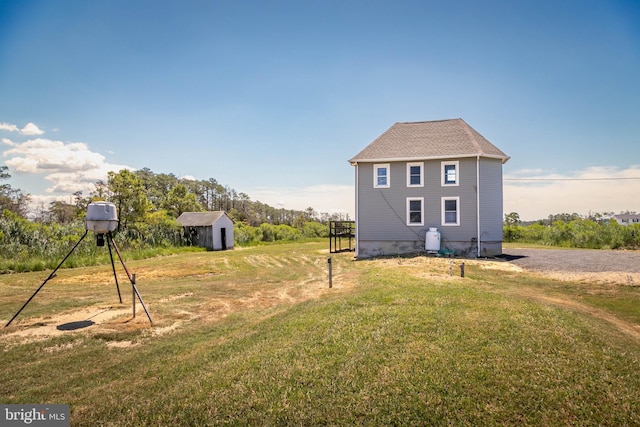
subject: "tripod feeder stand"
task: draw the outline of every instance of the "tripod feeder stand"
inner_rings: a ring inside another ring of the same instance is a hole
[[[69,252],[58,265],[24,304],[5,326],[5,328],[9,326],[44,286],[48,281],[55,277],[57,271],[84,239],[91,230],[96,236],[96,241],[98,246],[104,246],[106,240],[119,299],[122,304],[122,299],[119,286],[111,247],[113,246],[117,255],[132,286],[133,304],[133,318],[136,314],[135,306],[137,298],[140,302],[150,322],[153,323],[152,318],[136,286],[135,275],[130,273],[126,266],[114,239],[112,233],[118,226],[118,221],[115,204],[107,202],[96,202],[88,204],[87,213],[85,221],[85,232]]]

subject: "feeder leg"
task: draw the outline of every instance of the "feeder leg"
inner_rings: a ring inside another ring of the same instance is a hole
[[[5,328],[9,326],[13,321],[29,303],[44,286],[48,281],[54,277],[56,272],[62,265],[85,237],[89,231],[87,229],[83,235],[75,245],[58,265],[53,271],[44,281],[40,286],[24,304],[16,314],[9,321],[5,326]]]
[[[107,233],[107,241],[109,252],[112,268],[113,273],[119,298],[119,301],[122,305],[122,299],[119,287],[119,285],[116,272],[115,267],[112,250],[111,248],[112,242],[112,237],[111,233]]]

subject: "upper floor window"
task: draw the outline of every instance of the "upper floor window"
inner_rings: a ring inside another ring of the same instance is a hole
[[[374,164],[374,174],[373,178],[374,182],[374,188],[390,188],[390,169],[389,164]]]
[[[421,161],[417,163],[407,163],[407,187],[424,187],[424,165]]]
[[[441,164],[442,186],[455,186],[459,185],[459,161],[450,161],[448,162],[442,162]]]
[[[460,225],[460,209],[459,205],[460,199],[459,197],[443,197],[441,200],[441,204],[442,210],[441,215],[442,226],[456,226]]]
[[[420,226],[424,225],[424,200],[423,196],[418,198],[406,198],[406,213],[407,211],[406,221],[408,226]]]

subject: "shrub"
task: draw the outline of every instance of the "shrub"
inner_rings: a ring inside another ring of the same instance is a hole
[[[574,219],[569,222],[563,221],[556,221],[546,226],[538,223],[527,226],[507,225],[503,226],[503,237],[506,242],[516,242],[533,243],[554,246],[595,249],[609,249],[637,248],[640,238],[640,223],[627,226],[622,226],[615,221],[605,222],[597,222],[587,219]]]

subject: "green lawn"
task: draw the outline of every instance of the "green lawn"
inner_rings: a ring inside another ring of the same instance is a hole
[[[138,287],[154,318],[152,327],[140,310],[136,319],[128,322],[131,314],[88,328],[29,340],[14,333],[33,329],[88,306],[130,309],[130,287],[120,283],[128,301],[119,305],[109,266],[65,270],[50,282],[9,329],[0,331],[1,374],[0,399],[2,403],[70,403],[72,425],[141,426],[218,425],[640,425],[640,339],[618,325],[640,328],[640,290],[623,286],[586,298],[570,283],[559,283],[504,269],[486,269],[483,262],[467,262],[467,278],[450,277],[448,260],[419,257],[353,261],[353,253],[333,254],[334,288],[328,289],[326,243],[269,245],[225,252],[199,252],[132,262],[127,266],[138,275]],[[0,276],[0,319],[5,323],[48,274],[29,273]],[[607,304],[615,293],[624,304]]]

